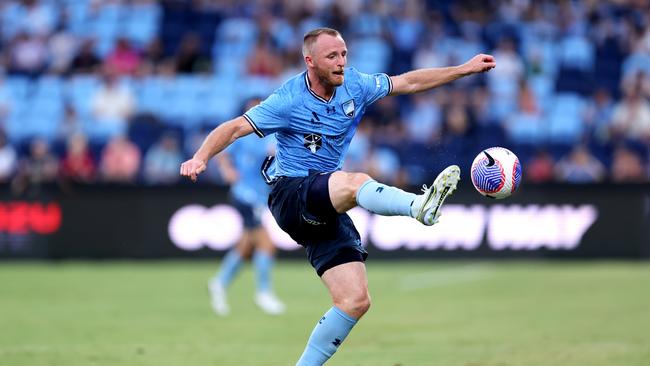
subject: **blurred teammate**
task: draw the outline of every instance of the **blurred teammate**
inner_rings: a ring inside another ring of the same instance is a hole
[[[280,227],[305,248],[311,263],[329,291],[334,304],[316,324],[297,366],[322,365],[332,356],[370,305],[364,261],[368,255],[361,243],[360,236],[346,212],[357,205],[377,214],[411,216],[426,225],[437,223],[442,203],[455,189],[460,175],[459,168],[453,165],[442,171],[429,188],[425,186],[420,196],[377,182],[366,174],[340,171],[347,148],[367,106],[386,95],[415,93],[431,89],[467,75],[487,71],[496,66],[493,56],[480,54],[460,66],[417,70],[390,77],[385,74],[367,75],[347,66],[347,47],[338,31],[319,27],[304,36],[303,55],[307,70],[289,80],[264,101],[244,114],[219,126],[210,133],[193,158],[181,164],[181,174],[195,180],[205,169],[208,160],[238,138],[254,132],[261,137],[275,133],[277,141],[276,159],[265,161],[263,173],[272,186],[268,204]]]
[[[218,162],[223,177],[230,186],[230,196],[232,204],[239,212],[243,219],[243,232],[236,246],[225,255],[219,272],[209,283],[212,307],[217,315],[227,315],[230,311],[226,294],[226,290],[239,271],[244,259],[252,255],[252,260],[256,273],[256,288],[255,303],[265,312],[274,315],[284,313],[285,305],[273,293],[271,283],[271,273],[274,262],[275,248],[267,232],[261,222],[261,214],[264,212],[269,191],[269,187],[262,178],[259,171],[261,162],[267,156],[273,153],[275,145],[275,139],[260,140],[251,138],[239,140],[218,156]],[[260,99],[253,99],[245,105],[245,111],[260,103]]]

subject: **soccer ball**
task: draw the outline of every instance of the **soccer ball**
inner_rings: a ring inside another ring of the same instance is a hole
[[[487,197],[497,199],[502,199],[511,195],[518,187],[521,181],[522,173],[521,165],[516,155],[506,148],[498,147],[492,147],[482,151],[477,155],[472,164],[471,171],[471,179],[474,186],[478,192]]]

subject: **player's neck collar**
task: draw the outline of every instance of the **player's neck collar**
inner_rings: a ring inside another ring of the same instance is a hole
[[[333,99],[336,93],[336,87],[334,90],[332,94],[328,100],[318,95],[312,90],[308,75],[308,71],[305,71],[304,75],[304,79],[306,84],[306,87],[310,94],[320,101],[324,103],[330,103]]]

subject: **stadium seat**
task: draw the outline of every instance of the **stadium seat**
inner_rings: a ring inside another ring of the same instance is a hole
[[[121,31],[121,34],[136,44],[136,46],[143,46],[150,42],[157,35],[159,28],[161,13],[161,9],[157,3],[146,3],[140,4],[136,3],[129,6],[128,11],[125,15],[124,23],[124,27]]]
[[[579,69],[586,72],[590,72],[594,69],[595,59],[595,48],[587,38],[581,35],[574,34],[566,37],[561,41],[559,47],[561,64],[566,67],[574,69]]]
[[[67,100],[75,109],[82,119],[91,115],[91,98],[97,91],[100,86],[100,80],[94,76],[79,75],[72,78],[67,82],[66,89],[66,94]]]
[[[24,77],[15,76],[11,76],[4,79],[4,85],[7,91],[12,98],[19,100],[25,99],[32,88],[32,83],[28,78]]]
[[[386,41],[378,37],[365,37],[351,42],[350,48],[355,50],[351,57],[349,64],[355,67],[361,72],[370,73],[386,72],[388,70],[391,54],[390,48]]]
[[[572,93],[560,93],[554,99],[553,104],[547,116],[549,129],[549,138],[551,142],[560,143],[574,143],[579,141],[582,136],[584,128],[584,123],[582,118],[582,114],[586,104],[583,98],[576,94]]]

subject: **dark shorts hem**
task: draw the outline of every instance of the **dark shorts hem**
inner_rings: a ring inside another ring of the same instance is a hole
[[[353,248],[342,248],[330,261],[326,262],[315,269],[320,278],[324,273],[326,271],[336,266],[347,263],[354,262],[364,262],[367,257],[367,253],[363,253]]]

